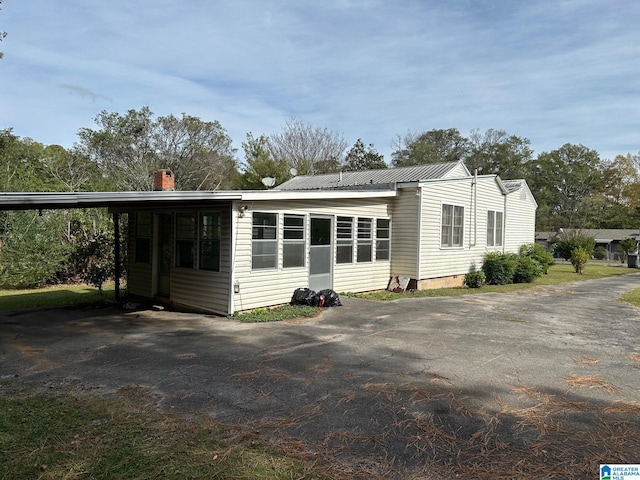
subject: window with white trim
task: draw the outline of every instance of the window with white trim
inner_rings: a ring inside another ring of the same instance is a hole
[[[441,247],[462,247],[463,245],[464,207],[455,205],[443,204],[442,207],[441,230]]]
[[[382,219],[380,218],[376,220],[376,261],[385,260],[390,260],[390,219]]]
[[[372,261],[373,233],[373,219],[369,218],[358,218],[357,237],[357,263]]]
[[[303,215],[294,215],[284,214],[283,245],[283,268],[304,267],[306,255],[305,240],[305,224]]]
[[[273,269],[277,268],[277,213],[252,212],[252,269]]]
[[[220,250],[221,228],[221,214],[217,212],[200,213],[199,238],[199,269],[220,272]]]
[[[487,213],[487,246],[503,246],[503,212],[499,211],[493,211],[489,210]]]
[[[336,263],[338,264],[353,263],[353,248],[354,244],[353,231],[353,217],[345,217],[337,216],[336,237],[337,244],[336,259]]]

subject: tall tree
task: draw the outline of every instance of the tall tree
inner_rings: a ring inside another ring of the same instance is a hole
[[[250,131],[246,136],[246,142],[241,143],[245,153],[245,165],[244,172],[241,177],[239,188],[246,189],[264,189],[271,188],[262,181],[266,178],[273,178],[273,186],[279,185],[290,178],[290,174],[288,165],[285,159],[276,160],[271,156],[268,150],[268,138],[262,135],[256,139]]]
[[[341,135],[326,128],[315,127],[298,119],[289,119],[282,131],[269,136],[267,144],[269,153],[275,161],[286,161],[290,168],[295,168],[298,175],[310,175],[338,171],[348,143]]]
[[[345,158],[344,169],[347,171],[351,171],[375,169],[382,169],[387,168],[387,165],[384,161],[384,156],[376,151],[373,144],[369,144],[366,148],[362,140],[358,139],[352,148],[347,153]]]
[[[228,188],[232,186],[237,174],[237,167],[231,140],[225,130],[217,121],[205,122],[196,117],[183,114],[180,119],[172,115],[155,119],[149,107],[145,106],[140,111],[130,110],[124,115],[103,111],[94,119],[100,129],[94,130],[85,127],[78,132],[80,150],[100,167],[106,177],[112,179],[120,190],[151,190],[153,186],[153,173],[160,169],[168,168],[176,174],[176,187],[181,190],[194,190]]]
[[[498,174],[504,179],[522,179],[526,173],[527,164],[532,158],[533,152],[530,144],[530,140],[509,134],[503,130],[489,129],[483,132],[477,129],[471,131],[469,138],[470,151],[466,164],[471,171],[477,169],[483,174]]]
[[[403,136],[398,136],[394,144],[395,150],[392,154],[392,165],[397,167],[465,160],[468,156],[470,147],[468,139],[462,136],[456,128],[436,129],[419,134],[409,133]]]
[[[537,216],[537,229],[566,227],[570,228],[581,227],[587,220],[589,211],[588,206],[588,200],[601,186],[602,181],[601,162],[598,153],[582,145],[565,144],[558,149],[540,154],[534,162],[530,162],[527,180],[534,192],[539,205]]]

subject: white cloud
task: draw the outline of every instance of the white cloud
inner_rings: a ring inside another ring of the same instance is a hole
[[[0,127],[14,127],[16,134],[47,143],[73,144],[78,127],[91,126],[92,118],[101,110],[124,112],[147,104],[158,115],[189,113],[205,120],[218,120],[229,131],[238,149],[248,130],[258,135],[279,131],[290,116],[342,133],[352,144],[358,138],[373,144],[389,159],[392,138],[405,132],[455,127],[465,135],[473,128],[499,128],[530,139],[537,153],[554,149],[567,142],[581,143],[600,152],[603,157],[640,150],[638,109],[640,97],[638,86],[640,35],[635,25],[640,11],[635,3],[622,0],[533,1],[529,2],[453,0],[449,2],[425,1],[332,0],[311,3],[282,0],[216,2],[152,0],[99,2],[33,0],[6,3],[0,13],[9,35],[1,45],[6,56],[0,63]]]

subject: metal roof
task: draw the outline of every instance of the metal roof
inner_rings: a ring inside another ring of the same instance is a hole
[[[43,210],[52,209],[108,207],[113,209],[142,208],[150,206],[157,207],[184,207],[217,204],[221,202],[238,201],[282,200],[305,200],[335,198],[341,199],[387,197],[396,195],[395,189],[379,189],[375,190],[354,190],[329,192],[311,191],[246,190],[226,191],[148,191],[124,192],[0,192],[0,210]]]
[[[597,243],[609,243],[613,241],[619,241],[625,238],[634,238],[638,239],[640,237],[640,233],[639,229],[563,229],[564,232],[579,232],[587,236],[595,239]],[[557,236],[560,232],[540,232],[535,233],[536,240],[550,240]]]
[[[384,169],[342,172],[336,173],[296,177],[276,187],[277,190],[303,190],[326,189],[335,189],[368,185],[401,183],[406,182],[417,182],[423,180],[442,179],[453,173],[460,166],[464,167],[465,176],[470,176],[469,172],[462,162],[447,162],[443,163]]]

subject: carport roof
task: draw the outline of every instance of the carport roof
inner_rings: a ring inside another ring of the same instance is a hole
[[[232,201],[289,200],[306,200],[335,198],[339,199],[387,197],[396,196],[396,191],[392,189],[325,192],[313,191],[242,190],[228,191],[147,191],[125,192],[6,192],[0,193],[0,210],[34,210],[107,207],[116,210],[129,208],[154,207],[176,207],[213,204]]]

